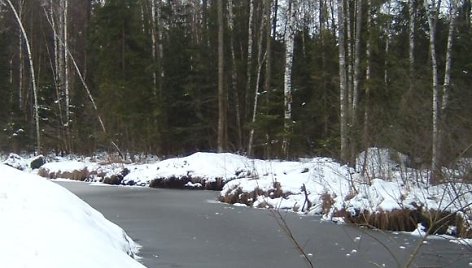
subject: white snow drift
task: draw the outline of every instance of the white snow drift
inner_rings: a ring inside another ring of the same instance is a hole
[[[67,190],[38,176],[19,171],[0,163],[0,267],[17,268],[57,268],[61,267],[76,268],[100,268],[105,267],[122,268],[144,267],[132,258],[137,252],[137,246],[126,234],[121,228],[107,220],[98,212]]]

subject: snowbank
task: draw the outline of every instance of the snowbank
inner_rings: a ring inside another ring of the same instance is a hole
[[[44,164],[43,166],[39,168],[38,175],[48,178],[52,179],[61,178],[84,181],[89,177],[90,173],[88,168],[94,169],[93,164],[76,161],[65,161],[63,162],[53,162]]]
[[[123,184],[128,184],[149,185],[155,187],[161,187],[182,188],[189,187],[191,188],[201,186],[206,189],[221,189],[226,182],[240,177],[251,171],[255,160],[251,160],[245,157],[233,154],[225,153],[221,154],[207,153],[196,153],[186,157],[167,159],[151,165],[142,165],[130,167],[130,173],[123,179]]]
[[[59,186],[40,177],[22,172],[4,165],[0,165],[0,235],[1,239],[0,248],[0,266],[12,268],[19,267],[51,268],[58,267],[80,268],[85,267],[91,268],[96,267],[144,267],[132,258],[137,251],[137,246],[126,234],[121,228],[105,219],[102,215],[70,192]]]

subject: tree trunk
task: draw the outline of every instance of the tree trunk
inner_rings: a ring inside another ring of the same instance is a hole
[[[364,120],[364,124],[363,135],[365,155],[367,158],[367,151],[370,146],[370,134],[369,130],[370,118],[370,90],[371,68],[371,44],[372,40],[371,31],[371,0],[367,0],[367,28],[366,53],[366,57],[365,90],[365,97]],[[364,160],[364,165],[361,172],[363,176],[366,171],[367,166],[366,165],[367,161]]]
[[[456,1],[451,1],[450,14],[450,22],[448,32],[446,55],[445,66],[443,87],[442,97],[441,110],[442,122],[445,118],[445,111],[448,106],[449,92],[451,76],[452,60],[452,49],[454,38],[454,34],[457,16],[457,5]]]
[[[35,125],[36,129],[36,138],[37,142],[36,153],[39,154],[41,153],[41,140],[40,131],[39,116],[38,97],[37,92],[35,75],[32,54],[30,46],[28,37],[24,28],[21,20],[15,8],[10,0],[5,0],[8,4],[12,10],[21,30],[21,32],[25,40],[25,41],[30,69],[31,80],[33,92],[34,104]]]
[[[352,111],[353,103],[352,104],[353,96],[353,56],[353,45],[352,30],[351,1],[347,0],[346,3],[347,4],[345,13],[346,27],[346,34],[347,62],[346,60],[347,68],[347,86],[348,118],[349,122],[348,125],[348,139],[350,138],[351,128],[352,115]]]
[[[355,124],[357,107],[359,95],[359,90],[360,76],[359,78],[360,70],[360,50],[362,23],[362,0],[358,0],[356,3],[356,31],[355,35],[354,56],[354,65],[353,84],[352,117],[352,121],[353,127]]]
[[[322,74],[321,76],[322,90],[323,124],[322,137],[328,137],[329,126],[328,97],[328,86],[327,88],[328,77],[326,69],[327,63],[328,62],[326,52],[326,33],[325,33],[327,25],[326,25],[328,21],[327,16],[328,11],[327,8],[327,4],[325,0],[319,0],[319,22],[321,49],[320,54],[321,52],[321,66]]]
[[[69,51],[68,38],[68,0],[64,0],[64,11],[63,15],[64,17],[63,21],[64,25],[64,37],[63,35],[64,41],[64,80],[65,100],[66,122],[66,150],[71,154],[72,149],[70,133],[70,129],[72,120],[71,121],[70,103],[71,99],[70,90],[69,64],[69,58],[67,55],[67,51]]]
[[[273,23],[277,23],[271,20],[271,16],[273,0],[268,0],[266,12],[266,50],[265,71],[265,75],[264,77],[265,79],[264,85],[265,97],[267,103],[271,89],[272,67],[272,31],[271,31]],[[269,139],[270,137],[268,133],[265,133],[266,140],[265,149],[265,158],[268,159],[270,158],[270,149],[271,143]]]
[[[354,60],[353,73],[353,85],[351,115],[351,121],[350,126],[351,130],[350,133],[351,139],[354,134],[354,132],[357,133],[357,124],[358,122],[357,113],[359,98],[360,71],[361,50],[362,10],[362,0],[357,0],[355,8],[356,19],[355,23],[354,48],[353,62]],[[353,163],[355,162],[356,148],[357,143],[356,143],[351,140],[350,145],[350,162]]]
[[[415,18],[416,14],[415,5],[416,0],[409,0],[408,8],[409,14],[409,91],[410,95],[412,93],[414,89],[415,75],[415,59],[414,55],[415,45]]]
[[[255,129],[254,125],[256,121],[258,104],[259,98],[259,92],[261,72],[264,58],[262,51],[263,31],[264,31],[266,16],[264,16],[260,24],[259,33],[259,38],[257,41],[257,50],[258,48],[257,55],[257,61],[258,59],[257,67],[256,84],[255,82],[254,98],[252,116],[252,122],[249,136],[248,151],[248,155],[252,155],[254,134],[255,133]],[[263,6],[262,11],[267,4],[267,0],[263,0]]]
[[[285,47],[285,60],[284,83],[284,132],[282,144],[282,150],[284,157],[288,158],[289,149],[291,126],[292,128],[292,72],[293,58],[294,46],[295,24],[295,15],[297,6],[296,1],[298,0],[290,0],[289,3],[288,15],[287,17],[288,19],[287,23],[284,37]]]
[[[236,121],[237,141],[238,150],[241,151],[243,150],[242,146],[242,129],[240,101],[240,97],[239,92],[237,86],[237,68],[235,51],[234,46],[234,25],[233,4],[233,0],[228,0],[228,27],[230,31],[230,39],[231,61],[232,71],[231,75],[232,87],[232,91],[234,95],[234,100]]]
[[[431,165],[431,173],[430,184],[436,184],[439,182],[440,166],[439,159],[440,153],[438,150],[438,138],[439,130],[438,126],[439,120],[439,91],[438,72],[436,50],[435,43],[436,29],[436,25],[438,14],[436,3],[437,2],[433,0],[431,3],[431,7],[429,7],[428,1],[423,2],[426,10],[429,28],[429,45],[431,58],[432,76],[432,88],[433,92],[432,105],[432,142]]]
[[[272,36],[275,40],[276,36],[277,27],[278,13],[278,0],[275,0],[274,5],[274,15],[272,23]]]
[[[340,157],[342,162],[345,163],[348,161],[349,152],[348,154],[347,133],[347,86],[345,50],[345,38],[344,15],[344,0],[337,0],[338,33],[339,65],[339,71],[340,101]]]
[[[151,53],[154,65],[156,65],[157,57],[157,32],[156,27],[157,23],[156,14],[156,5],[155,0],[150,0],[151,4],[151,32],[152,48],[151,46],[152,51]],[[156,68],[153,68],[152,76],[153,84],[153,93],[156,97],[157,93],[157,72]]]
[[[109,138],[112,145],[117,151],[119,155],[123,158],[123,154],[118,146],[112,138],[108,137],[108,133],[97,106],[92,94],[85,81],[85,79],[76,62],[72,54],[69,50],[66,50],[67,55],[70,59],[79,78],[83,86],[95,112],[96,112],[97,119],[99,123],[105,137]],[[57,37],[58,42],[62,47],[63,42],[58,35],[55,28],[53,27],[52,18],[53,17],[49,18],[45,9],[44,8],[44,12],[49,23],[53,31],[55,37]],[[9,1],[11,0],[6,0]],[[39,124],[38,127],[39,129]]]
[[[224,152],[225,148],[226,124],[226,99],[224,89],[224,52],[223,50],[224,46],[223,31],[224,27],[223,22],[223,0],[217,0],[218,20],[218,115],[218,125],[217,150],[219,153]]]
[[[245,90],[246,98],[246,115],[247,117],[250,113],[249,114],[250,98],[251,94],[249,93],[251,88],[252,82],[252,59],[253,37],[253,30],[254,4],[254,0],[250,0],[249,4],[249,8],[248,31],[248,42],[247,46],[246,79],[246,86]]]
[[[451,80],[452,56],[452,48],[453,44],[455,27],[457,15],[457,5],[456,1],[451,1],[449,13],[450,13],[450,22],[448,32],[447,44],[444,75],[444,79],[442,89],[442,98],[440,110],[440,115],[438,125],[439,130],[438,137],[438,143],[437,147],[438,153],[438,160],[441,164],[442,151],[443,152],[442,142],[444,138],[444,129],[447,115],[446,111],[448,107],[449,91]]]
[[[23,35],[21,30],[19,27],[18,36],[18,58],[19,62],[18,85],[18,106],[20,111],[24,110],[25,104],[24,106],[23,90],[24,64],[23,43],[24,43],[23,39]],[[19,1],[19,5],[18,10],[20,22],[22,20],[23,12],[23,7],[24,3],[23,1]]]
[[[63,22],[64,34],[63,32],[64,48],[64,81],[65,85],[64,86],[65,92],[66,114],[66,124],[68,129],[69,129],[70,119],[70,98],[69,69],[68,71],[69,65],[67,53],[68,49],[68,29],[67,25],[68,17],[68,0],[63,0],[64,6],[64,11],[63,15],[64,17]]]

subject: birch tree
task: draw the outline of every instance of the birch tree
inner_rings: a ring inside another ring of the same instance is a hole
[[[261,73],[262,68],[264,59],[268,51],[263,55],[263,50],[262,46],[263,40],[263,35],[265,24],[267,17],[263,15],[262,20],[259,26],[259,31],[257,43],[257,69],[256,80],[254,90],[254,98],[253,105],[252,118],[251,122],[252,122],[249,136],[248,153],[250,155],[252,154],[253,144],[255,129],[254,125],[256,121],[258,105],[259,101],[259,93]],[[264,15],[267,4],[268,0],[262,0],[262,11]]]
[[[23,44],[24,42],[23,38],[23,34],[21,29],[19,26],[18,31],[18,52],[19,64],[18,77],[19,75],[18,82],[18,106],[20,110],[24,109],[23,85],[24,69],[24,59]],[[18,16],[20,21],[22,21],[23,12],[24,0],[20,0],[19,2],[18,0]]]
[[[446,111],[448,107],[450,86],[451,84],[452,54],[452,50],[454,38],[454,34],[457,16],[457,9],[458,1],[453,0],[449,2],[449,14],[450,20],[448,30],[448,34],[446,51],[444,73],[444,78],[442,88],[442,96],[440,105],[439,118],[436,118],[440,121],[435,125],[438,125],[437,149],[436,162],[437,163],[441,160],[443,147],[444,131],[444,127],[446,119]]]
[[[409,51],[408,55],[409,63],[409,91],[411,94],[414,88],[414,87],[415,57],[414,53],[415,47],[415,24],[416,10],[415,8],[416,4],[416,0],[409,0],[408,2],[409,24],[409,33],[408,31],[409,39]]]
[[[434,182],[437,178],[437,173],[439,156],[438,147],[438,141],[439,103],[439,89],[438,72],[436,52],[436,42],[435,44],[436,36],[436,25],[438,17],[440,2],[433,0],[431,1],[424,1],[424,5],[426,10],[429,29],[429,47],[431,60],[432,76],[432,94],[433,92],[432,103],[432,152],[431,169],[432,171],[431,182],[435,183]]]
[[[352,105],[352,114],[351,123],[354,128],[356,118],[358,101],[359,97],[360,70],[360,57],[362,26],[362,0],[358,0],[355,7],[356,13],[356,25],[355,23],[356,29],[355,35],[354,50],[354,59],[353,82]]]
[[[251,88],[252,82],[252,65],[253,35],[253,31],[254,9],[254,0],[250,0],[249,3],[249,8],[248,29],[248,36],[247,51],[246,72],[246,106],[246,113],[247,115],[249,110],[250,96],[251,96],[249,93]]]
[[[431,176],[430,181],[433,185],[439,183],[441,170],[441,133],[442,113],[447,109],[448,93],[450,84],[451,62],[451,57],[453,41],[453,36],[456,18],[457,2],[456,0],[450,1],[450,5],[449,9],[450,15],[450,22],[448,32],[447,46],[446,55],[443,86],[442,99],[440,90],[438,64],[436,49],[436,27],[440,10],[441,10],[441,1],[430,0],[432,1],[425,1],[424,5],[427,15],[429,30],[429,40],[432,74],[432,86],[433,90],[432,99],[432,137],[431,170]]]
[[[297,0],[290,0],[288,4],[287,19],[285,33],[284,37],[285,49],[285,54],[284,83],[284,135],[282,143],[282,151],[285,157],[288,157],[290,139],[290,135],[292,124],[292,70],[293,62],[294,42],[297,4]]]
[[[56,31],[56,29],[54,26],[52,13],[48,14],[45,8],[43,7],[44,14],[53,32],[54,38],[58,42],[58,46],[65,46],[65,56],[70,59],[78,77],[83,86],[87,96],[96,114],[99,123],[103,133],[108,137],[108,132],[102,117],[99,112],[98,107],[92,94],[85,80],[85,78],[76,61],[73,56],[68,47],[64,45],[64,42]],[[124,156],[122,152],[119,147],[112,138],[109,138],[111,145],[115,148],[119,155],[123,158]]]
[[[41,153],[41,138],[40,131],[39,116],[38,97],[36,83],[34,67],[32,54],[29,39],[22,22],[14,6],[10,0],[5,0],[11,9],[18,24],[21,30],[21,32],[25,41],[26,49],[27,54],[30,67],[31,83],[33,91],[34,105],[34,113],[36,132],[36,153],[39,154]]]

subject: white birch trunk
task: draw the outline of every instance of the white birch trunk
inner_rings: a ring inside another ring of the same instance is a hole
[[[437,10],[436,1],[435,0],[431,1],[425,1],[424,3],[427,15],[428,22],[429,28],[429,45],[431,57],[432,73],[432,89],[433,93],[432,102],[432,145],[431,174],[430,183],[435,184],[438,178],[439,161],[438,142],[438,137],[439,131],[438,127],[439,119],[439,88],[438,75],[437,60],[435,43],[436,29],[436,24],[438,15]],[[431,4],[431,7],[428,5]]]
[[[24,106],[23,89],[24,65],[23,40],[23,35],[21,31],[21,29],[19,29],[18,34],[18,50],[19,66],[19,70],[18,77],[19,75],[18,86],[18,106],[20,110],[23,110]],[[18,14],[20,21],[22,21],[24,1],[20,0],[22,1],[19,1]]]
[[[252,82],[251,80],[252,74],[251,76],[252,70],[252,59],[253,37],[253,30],[254,4],[254,0],[250,0],[249,6],[249,10],[248,31],[248,37],[247,58],[247,67],[246,74],[247,78],[246,83],[246,92],[247,96],[246,107],[246,113],[248,110],[249,105],[250,101],[249,100],[250,94],[249,94]]]
[[[354,75],[353,79],[352,112],[352,116],[351,120],[352,120],[351,124],[355,127],[357,112],[357,107],[359,95],[359,84],[360,76],[359,78],[360,70],[360,50],[362,23],[362,0],[358,0],[356,3],[356,16],[357,14],[356,23],[355,45],[354,54]]]
[[[253,142],[255,131],[254,125],[256,121],[258,105],[259,97],[259,88],[261,73],[264,57],[262,52],[262,48],[263,32],[265,25],[266,16],[264,15],[260,25],[259,32],[259,37],[257,45],[258,52],[257,59],[258,60],[257,67],[257,71],[255,87],[254,92],[254,100],[253,105],[252,118],[251,122],[252,122],[249,136],[248,151],[248,155],[252,155],[253,146]],[[266,5],[267,0],[263,0],[263,5]]]
[[[347,6],[346,7],[345,17],[346,21],[346,34],[347,60],[346,62],[347,66],[347,91],[348,113],[349,120],[348,127],[348,131],[350,134],[350,128],[352,119],[353,95],[353,61],[352,30],[352,26],[351,21],[352,23],[351,12],[351,5],[350,1],[346,1]]]
[[[415,47],[415,18],[416,14],[415,5],[416,0],[409,0],[408,6],[409,18],[409,90],[411,94],[413,92],[414,87],[415,67],[414,69],[415,61],[414,53]]]
[[[102,119],[95,101],[92,94],[85,81],[84,77],[75,60],[72,54],[68,49],[66,52],[68,57],[69,57],[80,80],[92,105],[93,108],[96,113],[97,119],[103,132],[106,138],[107,137],[108,137],[107,129],[106,128],[103,120]],[[58,35],[55,28],[53,28],[52,20],[53,19],[48,17],[47,11],[44,8],[44,12],[49,23],[53,31],[54,35],[57,39],[60,45],[63,45],[63,42]],[[117,144],[114,142],[112,138],[110,138],[110,142],[117,151],[122,158],[123,158],[123,154]],[[9,1],[11,0],[7,0],[5,1]]]
[[[295,18],[297,5],[296,0],[290,0],[289,3],[287,27],[285,31],[284,39],[285,45],[285,59],[284,82],[284,135],[282,143],[282,150],[285,157],[289,156],[288,155],[289,149],[289,135],[291,130],[292,120],[292,72],[293,58],[294,46],[295,24]]]
[[[450,4],[449,10],[450,16],[450,22],[448,32],[445,66],[444,75],[444,79],[442,87],[442,98],[440,110],[439,115],[438,129],[437,148],[437,158],[440,160],[442,156],[442,142],[444,138],[444,124],[447,116],[446,111],[448,106],[449,92],[451,81],[452,55],[452,51],[454,36],[455,27],[457,15],[457,2],[454,0],[452,0]]]
[[[65,55],[64,30],[64,1],[59,1],[59,8],[57,18],[58,16],[58,25],[57,23],[58,31],[58,38],[62,41],[58,45],[58,73],[57,71],[59,89],[60,95],[60,102],[66,105],[65,96],[65,70],[64,72],[65,67],[65,63],[64,59],[66,54]],[[67,109],[64,105],[64,112],[67,114]],[[63,127],[68,123],[65,121],[61,127]],[[67,116],[66,114],[66,119],[67,121]]]
[[[40,133],[39,114],[38,99],[37,92],[35,75],[34,68],[33,59],[31,50],[28,37],[24,28],[21,20],[15,8],[10,0],[5,0],[8,4],[12,10],[21,30],[21,32],[25,40],[25,41],[30,69],[31,80],[33,92],[34,104],[34,112],[35,118],[36,136],[37,144],[36,153],[39,154],[41,153],[41,138]]]
[[[64,52],[63,50],[64,56],[63,55],[64,61],[64,82],[65,100],[66,122],[67,132],[69,132],[69,128],[71,120],[70,115],[70,95],[69,72],[69,63],[67,53],[68,49],[69,51],[68,44],[68,25],[67,27],[68,19],[68,0],[63,0],[64,5],[63,16],[64,16],[63,21],[63,27]]]
[[[364,120],[364,126],[363,133],[364,145],[364,149],[367,153],[367,150],[370,146],[370,134],[369,130],[370,116],[370,90],[371,68],[371,41],[372,43],[371,37],[371,0],[367,0],[367,32],[368,34],[366,42],[366,67],[365,78],[366,82],[365,91],[365,97]],[[364,175],[366,171],[367,166],[366,165],[367,161],[364,158],[364,164],[361,171],[362,175]],[[367,157],[367,154],[364,155]]]
[[[444,80],[442,90],[442,94],[441,112],[442,120],[446,119],[445,118],[445,110],[447,109],[449,96],[449,92],[451,76],[452,58],[452,48],[453,44],[455,27],[456,23],[457,15],[457,5],[456,0],[452,0],[450,8],[450,22],[448,32],[447,46],[446,53],[446,58],[444,76]]]

